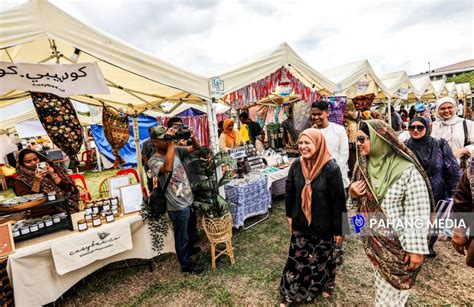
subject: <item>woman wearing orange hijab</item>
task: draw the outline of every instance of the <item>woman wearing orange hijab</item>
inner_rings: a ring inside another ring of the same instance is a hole
[[[234,128],[234,123],[232,119],[228,118],[229,119],[224,120],[223,129],[224,129],[222,134],[220,135],[219,140],[219,147],[221,151],[227,150],[236,147],[240,145],[240,142],[237,130],[235,129]]]
[[[280,289],[282,304],[309,302],[321,294],[327,298],[331,296],[334,288],[336,266],[334,254],[334,244],[343,242],[343,223],[348,229],[345,201],[345,195],[341,172],[337,164],[330,155],[326,142],[321,132],[313,128],[303,130],[298,139],[298,147],[301,157],[293,162],[286,181],[286,214],[291,231],[291,241],[288,259],[281,278]]]

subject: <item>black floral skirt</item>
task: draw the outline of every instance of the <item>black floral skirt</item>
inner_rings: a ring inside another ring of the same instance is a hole
[[[288,259],[281,278],[280,287],[280,294],[283,302],[310,302],[324,291],[332,294],[334,286],[336,269],[336,264],[334,254],[334,243],[332,239],[325,239],[295,231],[292,232]]]

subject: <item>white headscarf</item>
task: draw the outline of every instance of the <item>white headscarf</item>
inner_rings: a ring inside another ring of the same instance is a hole
[[[464,147],[465,137],[464,129],[462,122],[464,120],[456,115],[457,109],[456,101],[450,97],[443,97],[436,102],[436,116],[437,120],[433,123],[431,136],[438,138],[442,138],[446,140],[453,151]],[[454,108],[454,115],[450,119],[446,120],[442,119],[439,114],[439,108],[446,103],[450,103]],[[466,120],[466,123],[468,131],[468,137],[472,143],[474,139],[474,129],[473,122]]]
[[[457,114],[457,110],[458,108],[456,102],[453,98],[449,97],[444,97],[439,99],[436,103],[436,107],[435,111],[437,120],[440,121],[441,126],[452,126],[457,124],[462,121],[462,118],[458,117]],[[454,108],[453,116],[449,119],[446,120],[442,118],[439,114],[439,109],[444,103],[448,103],[451,104]]]

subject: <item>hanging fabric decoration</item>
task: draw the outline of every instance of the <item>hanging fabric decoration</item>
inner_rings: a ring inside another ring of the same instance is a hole
[[[330,110],[329,111],[329,118],[328,116],[329,121],[335,123],[339,125],[343,125],[343,120],[346,108],[346,100],[347,100],[345,96],[331,96],[327,98],[327,99],[329,103]]]
[[[54,144],[66,154],[72,163],[72,167],[75,168],[79,166],[79,162],[77,157],[83,142],[83,135],[81,126],[75,110],[69,98],[64,98],[48,93],[31,92],[31,97],[38,116],[42,125]]]
[[[117,168],[126,162],[119,154],[119,149],[123,147],[127,143],[129,138],[130,132],[129,120],[127,115],[121,114],[113,108],[104,105],[103,110],[102,118],[104,133],[107,140],[112,148],[112,153],[115,157],[114,166],[112,167]]]
[[[275,92],[277,86],[284,85],[285,91],[291,91],[295,94],[300,96],[302,100],[306,101],[307,103],[311,103],[319,98],[320,96],[318,92],[312,90],[302,82],[291,74],[285,67],[281,67],[277,71],[262,79],[252,83],[223,97],[224,101],[228,101],[233,109],[241,109],[249,107],[249,105],[267,97],[271,94]],[[279,94],[286,94],[286,92],[282,92]]]
[[[355,97],[352,99],[354,106],[356,110],[361,111],[370,110],[373,101],[375,97],[375,95],[373,94],[366,94],[368,95],[363,95]]]
[[[195,136],[200,142],[203,146],[209,146],[210,144],[209,129],[209,125],[208,116],[204,114],[205,115],[183,116],[177,116],[182,119],[183,124],[185,124],[194,129],[195,133]],[[168,121],[171,117],[161,117],[157,117],[157,122],[161,125],[167,126]],[[217,118],[219,122],[219,114],[217,114]]]

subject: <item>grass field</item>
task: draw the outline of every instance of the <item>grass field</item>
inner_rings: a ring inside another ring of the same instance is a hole
[[[279,302],[278,288],[280,276],[286,261],[289,242],[289,233],[283,209],[284,204],[281,200],[274,203],[272,212],[267,220],[248,230],[235,232],[233,239],[237,264],[231,266],[227,258],[219,259],[215,273],[210,268],[209,246],[205,237],[201,236],[200,246],[204,252],[197,255],[196,260],[206,267],[205,273],[198,276],[180,273],[178,262],[174,254],[164,254],[153,259],[155,268],[151,273],[146,266],[128,268],[117,270],[108,270],[120,264],[114,264],[86,278],[66,293],[56,303],[60,305],[167,305],[236,305],[275,304]],[[420,273],[418,281],[409,298],[409,304],[463,304],[468,305],[474,303],[474,269],[466,267],[463,258],[456,253],[449,242],[437,242],[438,258],[428,259]],[[373,297],[372,269],[360,243],[355,237],[348,237],[345,243],[344,264],[338,268],[336,280],[336,290],[331,300],[319,299],[315,303],[346,304],[369,304]],[[114,171],[99,173],[90,173],[86,174],[88,184],[93,196],[98,194],[97,185],[103,177],[114,173]],[[130,266],[142,261],[127,261]]]

